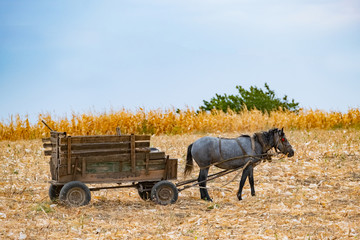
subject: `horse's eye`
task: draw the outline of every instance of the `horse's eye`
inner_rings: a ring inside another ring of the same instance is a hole
[[[285,140],[285,138],[281,138],[281,141],[284,142]]]

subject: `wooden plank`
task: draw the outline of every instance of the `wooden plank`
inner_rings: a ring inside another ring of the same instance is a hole
[[[52,154],[52,150],[44,150],[44,155],[47,156],[51,156]]]
[[[72,142],[72,150],[86,150],[105,149],[130,149],[131,147],[131,143],[130,141],[126,142],[117,142],[97,143],[83,143],[77,144],[73,143],[73,139]],[[149,152],[150,142],[148,141],[141,141],[139,142],[135,142],[135,148],[141,148],[148,149]],[[60,146],[61,151],[67,151],[67,144],[64,144]]]
[[[86,167],[85,172],[87,174],[106,173],[117,172],[121,172],[119,171],[120,167],[120,163],[118,162],[89,162]]]
[[[50,149],[52,150],[44,150],[44,155],[47,156],[54,156],[52,157],[57,158],[56,152],[57,153],[55,148]]]
[[[150,152],[149,155],[149,160],[156,159],[161,159],[159,158],[165,159],[165,152]]]
[[[43,148],[46,148],[44,149],[48,148],[52,148],[54,144],[50,142],[46,143],[44,143],[43,146]]]
[[[151,137],[150,135],[135,135],[135,141],[150,141]]]
[[[131,153],[130,158],[131,156],[131,162],[132,172],[135,173],[136,171],[136,162],[135,147],[135,136],[133,133],[131,136]]]
[[[130,141],[131,139],[131,135],[123,135],[119,136],[113,135],[100,135],[98,136],[72,136],[73,140],[72,141],[73,144],[84,143],[95,143],[114,142],[123,142]],[[150,135],[135,135],[135,141],[150,141]],[[68,143],[62,138],[60,144],[62,145]]]
[[[71,176],[67,174],[67,165],[59,165],[58,170],[58,176],[59,180],[62,176]]]
[[[122,165],[122,171],[119,171],[120,167],[120,163],[118,162],[88,162],[86,168],[86,174],[92,174],[96,173],[97,174],[104,173],[125,172],[132,172],[133,174],[133,167],[132,167],[130,162],[123,162]],[[139,163],[135,166],[136,172],[140,171],[145,170],[145,174],[146,174],[148,175],[150,171],[157,170],[163,170],[165,173],[165,164],[162,162],[157,162],[157,164],[150,164],[147,168],[148,168],[147,173],[146,172],[146,164],[144,162],[140,163]]]
[[[134,167],[132,165],[131,161],[127,160],[128,161],[119,161],[115,158],[111,161],[92,161],[87,158],[76,158],[78,157],[72,159],[73,165],[71,165],[72,170],[79,167],[77,163],[81,163],[81,167],[79,171],[83,175],[90,173],[113,172],[133,172]],[[157,160],[152,160],[147,163],[143,160],[139,161],[139,160],[136,161],[136,165],[135,167],[136,171],[145,169],[148,172],[152,170],[158,170],[163,169],[164,171],[166,167],[165,164],[164,159],[159,159]],[[70,175],[66,172],[61,174],[64,175]],[[60,165],[63,166],[69,166],[67,165]],[[74,171],[71,172],[74,174]]]
[[[148,175],[145,174],[145,170],[144,170],[134,173],[136,174],[129,172],[109,173],[95,174],[86,174],[85,177],[81,177],[81,175],[76,175],[76,180],[82,181],[84,183],[121,183],[142,181],[159,181],[163,179],[163,174],[164,170],[159,170],[149,171]],[[72,181],[72,175],[68,175],[66,176],[61,176],[57,182],[60,184],[63,184]]]
[[[71,143],[72,139],[70,135],[67,139],[67,157],[68,161],[67,159],[68,170],[68,174],[71,174],[71,153],[72,155],[71,147]]]
[[[166,169],[165,170],[167,174],[165,179],[167,180],[172,179],[176,179],[177,177],[178,160],[179,159],[167,159]]]
[[[108,149],[110,150],[105,149],[103,150],[96,150],[72,151],[71,154],[73,156],[83,157],[98,156],[103,156],[119,154],[123,154],[128,153],[130,154],[130,150],[120,149]],[[60,158],[67,158],[68,153],[63,152],[60,154]]]
[[[101,155],[76,155],[72,152],[72,161],[74,161],[76,156],[80,158],[78,159],[84,159],[89,162],[104,162],[121,161],[119,162],[125,161],[129,161],[130,163],[130,152],[126,153],[122,153],[116,152],[115,153],[107,155],[99,154]],[[165,153],[163,152],[159,152],[152,154],[151,152],[149,155],[149,163],[153,162],[155,160],[159,160],[164,161],[165,159]],[[145,161],[146,159],[146,153],[135,153],[137,161]],[[63,164],[67,164],[67,155],[64,155],[60,157],[60,163]]]
[[[50,138],[42,138],[42,142],[44,143],[48,143],[51,142]]]

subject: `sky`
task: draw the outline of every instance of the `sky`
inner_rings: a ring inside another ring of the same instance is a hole
[[[360,1],[356,0],[196,0],[150,1],[132,0],[115,1],[68,0],[58,1],[22,0],[16,1],[0,0],[0,121],[8,121],[11,115],[27,116],[31,119],[36,119],[39,113],[49,113],[61,117],[74,113],[99,112],[126,109],[135,111],[141,107],[147,109],[192,108],[196,109],[216,94],[237,94],[236,86],[240,85],[248,89],[251,85],[263,88],[266,81],[280,98],[285,95],[299,103],[302,108],[345,112],[350,108],[360,108]]]

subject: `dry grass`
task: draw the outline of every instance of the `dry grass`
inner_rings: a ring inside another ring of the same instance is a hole
[[[238,202],[236,196],[238,180],[220,189],[216,188],[233,178],[235,174],[223,177],[209,184],[214,202],[210,203],[199,200],[199,190],[195,188],[182,191],[175,205],[161,206],[141,200],[135,189],[113,190],[105,190],[92,193],[92,200],[89,205],[75,209],[52,203],[48,199],[49,161],[44,157],[40,140],[4,141],[0,142],[0,239],[57,239],[61,238],[84,239],[304,239],[360,239],[360,154],[359,149],[360,141],[359,132],[353,129],[348,130],[300,130],[287,131],[288,139],[296,150],[296,155],[292,158],[275,160],[271,163],[263,163],[255,168],[255,187],[257,195],[251,198],[248,182],[243,191],[244,201]],[[152,145],[160,148],[173,157],[179,158],[179,172],[183,171],[187,145],[203,135],[169,135],[152,136]],[[221,135],[229,137],[238,135],[238,133]],[[193,171],[192,177],[197,177],[197,171]],[[179,181],[184,178],[179,174]]]
[[[282,111],[271,112],[271,114],[264,114],[259,110],[244,111],[237,115],[233,112],[225,113],[219,111],[196,113],[196,110],[186,109],[180,112],[174,109],[166,110],[154,110],[146,111],[140,108],[135,113],[124,109],[120,111],[112,111],[108,113],[100,113],[72,114],[71,119],[56,117],[49,114],[39,114],[38,121],[34,124],[30,124],[28,117],[21,118],[19,115],[12,117],[6,122],[0,122],[0,141],[5,140],[38,139],[49,135],[49,130],[42,124],[41,119],[45,120],[52,129],[59,131],[64,131],[71,135],[98,135],[115,134],[116,127],[120,126],[122,133],[127,134],[133,133],[138,134],[182,134],[235,132],[254,131],[276,127],[284,127],[287,129],[296,129],[300,130],[309,129],[334,129],[339,128],[360,127],[360,108],[349,109],[347,113],[315,111],[311,110],[302,110],[297,113]]]

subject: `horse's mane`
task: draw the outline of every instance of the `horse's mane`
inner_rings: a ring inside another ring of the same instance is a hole
[[[278,128],[273,128],[267,131],[263,131],[257,132],[253,134],[253,138],[256,139],[258,138],[258,135],[260,135],[266,139],[268,141],[272,140],[271,139],[271,138],[276,131],[280,131],[279,130]],[[243,134],[238,137],[246,137],[250,138],[251,136],[247,134]],[[223,138],[226,139],[230,139],[228,138]]]
[[[246,137],[250,138],[250,135],[244,134],[243,134],[238,137]]]
[[[272,136],[273,136],[274,133],[280,130],[277,128],[273,128],[267,131],[262,131],[254,133],[254,137],[255,136],[260,134],[268,139]]]

